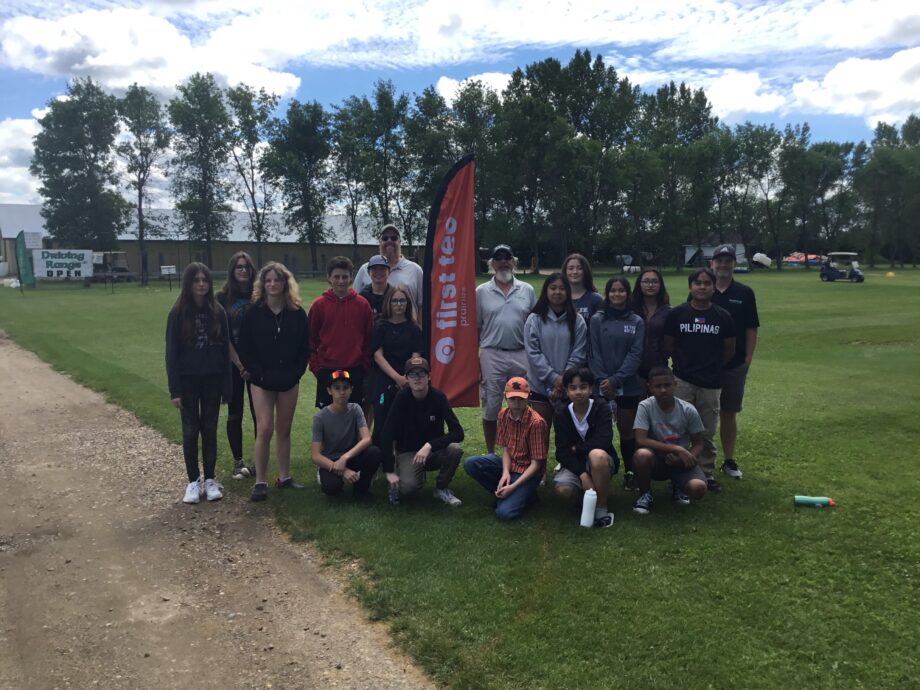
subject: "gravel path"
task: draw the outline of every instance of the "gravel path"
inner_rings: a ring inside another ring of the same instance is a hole
[[[348,598],[311,548],[286,541],[260,511],[232,495],[219,502],[187,506],[180,502],[183,482],[181,449],[88,389],[79,386],[0,334],[0,465],[3,469],[3,499],[0,503],[0,688],[187,688],[191,687],[356,688],[415,688],[432,686],[422,673],[390,645],[384,626],[370,622],[360,607]]]

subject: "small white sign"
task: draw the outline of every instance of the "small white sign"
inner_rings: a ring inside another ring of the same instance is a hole
[[[35,249],[33,253],[33,266],[34,274],[37,279],[48,279],[91,278],[93,274],[93,252],[89,250],[63,249]]]
[[[28,232],[24,231],[23,233],[25,246],[26,249],[35,250],[40,250],[42,247],[42,236],[40,232]]]
[[[161,275],[164,276],[176,275],[177,271],[175,265],[162,265],[161,268]]]

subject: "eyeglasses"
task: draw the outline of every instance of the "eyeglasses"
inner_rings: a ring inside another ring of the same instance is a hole
[[[642,285],[659,285],[660,281],[656,279],[647,279],[649,280],[643,279],[645,280],[640,281]]]
[[[397,235],[385,235],[380,238],[383,241],[397,241],[399,240],[399,236]]]
[[[244,270],[248,272],[249,271],[249,267],[246,265],[237,265],[236,267],[235,265],[235,270]]]
[[[391,304],[398,305],[403,305],[407,304],[408,300],[404,298],[397,298],[391,300]]]

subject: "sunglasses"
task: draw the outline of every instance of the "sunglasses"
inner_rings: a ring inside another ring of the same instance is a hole
[[[505,261],[509,261],[513,258],[511,254],[505,253],[500,253],[493,256],[493,260]]]
[[[350,373],[346,370],[337,370],[332,373],[331,378],[333,381],[340,380],[350,380]]]
[[[385,235],[380,238],[383,241],[397,241],[399,240],[399,236],[397,235]]]

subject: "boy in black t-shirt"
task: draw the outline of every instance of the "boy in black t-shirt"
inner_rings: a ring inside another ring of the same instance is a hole
[[[730,314],[711,302],[715,287],[715,276],[710,268],[702,268],[693,272],[688,279],[691,296],[690,302],[675,307],[669,312],[665,324],[664,350],[671,355],[677,383],[674,396],[694,404],[705,426],[703,435],[704,447],[698,461],[707,477],[708,491],[719,491],[721,487],[713,477],[716,453],[714,439],[718,425],[722,369],[735,353],[735,337],[734,324]]]

